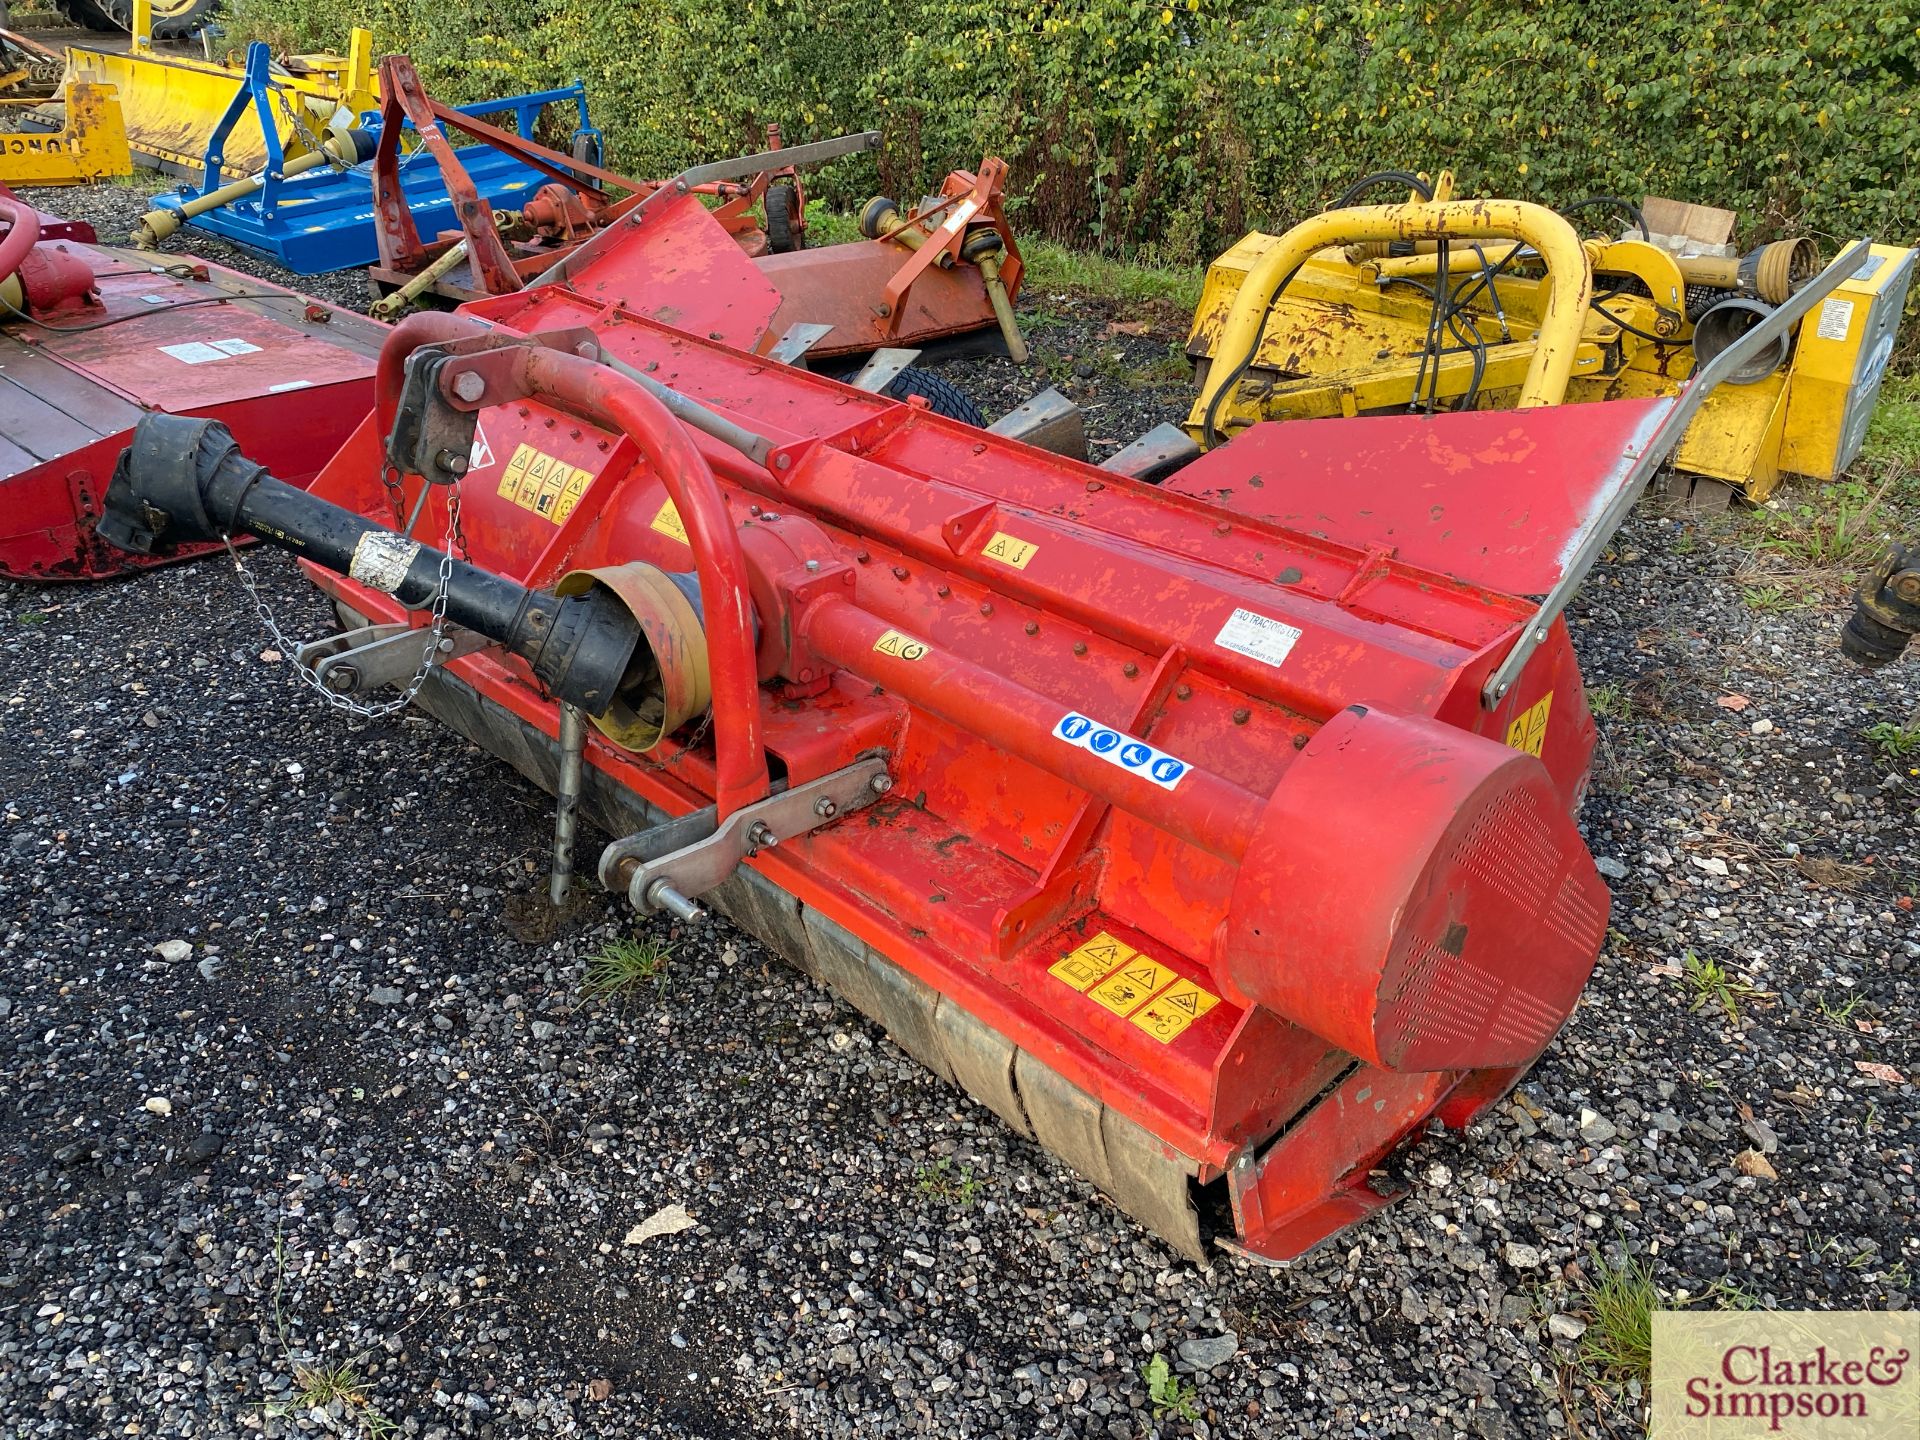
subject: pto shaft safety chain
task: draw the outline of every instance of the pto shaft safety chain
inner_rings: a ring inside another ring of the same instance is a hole
[[[448,530],[451,543],[441,552],[436,589],[431,602],[427,640],[418,670],[397,697],[371,705],[327,689],[315,671],[295,658],[300,647],[285,635],[235,547],[230,532],[221,537],[239,580],[253,604],[259,621],[273,643],[289,659],[299,680],[315,691],[329,706],[363,719],[380,719],[408,708],[441,659],[445,637],[445,616],[451,584],[454,545],[467,549],[460,524],[461,496],[457,483],[448,490]]]

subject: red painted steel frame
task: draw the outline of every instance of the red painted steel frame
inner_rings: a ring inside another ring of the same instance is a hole
[[[612,373],[541,347],[515,351],[520,399],[476,402],[485,459],[464,480],[465,531],[475,563],[537,586],[577,569],[639,561],[698,574],[715,661],[714,741],[672,737],[648,757],[591,738],[588,763],[669,814],[758,794],[764,762],[797,783],[884,749],[896,784],[887,802],[748,862],[783,890],[853,934],[1187,1161],[1201,1183],[1226,1180],[1244,1249],[1269,1259],[1295,1254],[1390,1198],[1367,1171],[1432,1117],[1457,1125],[1504,1090],[1547,1041],[1597,952],[1607,899],[1570,819],[1587,776],[1594,734],[1563,623],[1556,622],[1507,702],[1484,712],[1478,688],[1532,612],[1526,600],[1398,559],[1390,545],[1316,535],[1069,461],[747,354],[778,299],[695,201],[662,195],[621,232],[591,241],[565,284],[407,321],[382,359],[380,406],[315,484],[330,500],[391,521],[379,449],[408,348],[451,338],[591,329],[603,349],[771,440],[767,465],[673,422]],[[1381,935],[1378,958],[1355,941],[1316,1020],[1377,1059],[1365,1066],[1264,999],[1312,987],[1311,959],[1289,949],[1290,882],[1338,861],[1366,873],[1376,851],[1394,856],[1375,886],[1354,884],[1354,935]],[[1061,956],[1102,931],[1221,998],[1167,1040],[1052,974]],[[520,662],[483,652],[450,665],[486,699],[551,737],[557,716]],[[1071,711],[1192,767],[1162,787],[1055,735]],[[586,494],[557,520],[529,505],[509,467],[521,449],[586,474]],[[317,583],[362,615],[404,619],[391,597],[315,570]],[[1593,405],[1593,464],[1608,464],[1633,417]],[[749,589],[762,625],[761,686],[741,674]],[[1314,854],[1295,855],[1284,816],[1310,795]],[[822,556],[814,586],[767,557]],[[1407,1074],[1380,1067],[1406,1052],[1436,1067]],[[917,660],[883,643],[889,630],[927,647]],[[441,508],[427,505],[420,534],[441,536]],[[1541,1019],[1534,984],[1560,1008]],[[1238,624],[1268,638],[1230,643]],[[1503,747],[1513,732],[1539,759]]]
[[[189,546],[167,556],[135,556],[95,539],[94,528],[111,474],[141,414],[149,410],[219,419],[250,454],[292,483],[308,482],[360,422],[371,403],[375,360],[386,326],[220,267],[202,264],[156,270],[151,254],[83,244],[63,221],[44,216],[27,265],[84,284],[90,273],[94,298],[60,305],[31,319],[0,313],[0,575],[25,581],[93,580],[207,552],[208,546]]]

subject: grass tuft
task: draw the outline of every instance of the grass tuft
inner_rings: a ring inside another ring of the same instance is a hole
[[[400,1432],[397,1423],[372,1406],[363,1378],[354,1362],[341,1362],[332,1364],[296,1364],[293,1369],[294,1394],[291,1399],[269,1403],[264,1410],[271,1418],[297,1418],[317,1409],[326,1410],[337,1404],[348,1421],[368,1440],[387,1440]]]
[[[664,984],[665,972],[673,953],[671,945],[647,938],[624,937],[610,941],[588,960],[587,972],[582,984],[583,995],[589,998],[604,998],[625,993],[646,982]]]
[[[1596,1251],[1592,1253],[1594,1273],[1583,1289],[1590,1320],[1580,1343],[1581,1362],[1601,1377],[1617,1381],[1639,1379],[1643,1384],[1651,1377],[1652,1316],[1659,1303],[1650,1265],[1628,1257],[1616,1264],[1607,1262]]]

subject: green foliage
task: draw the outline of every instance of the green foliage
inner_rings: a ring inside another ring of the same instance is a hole
[[[1888,762],[1899,762],[1920,749],[1920,725],[1905,726],[1889,722],[1879,722],[1868,727],[1861,732],[1882,759]]]
[[[1683,956],[1683,977],[1691,994],[1690,1009],[1698,1011],[1711,1002],[1723,1011],[1729,1024],[1737,1024],[1739,1017],[1739,1001],[1753,996],[1757,993],[1752,985],[1711,958],[1702,959],[1689,950]]]
[[[666,968],[673,954],[671,946],[651,939],[622,937],[611,941],[588,959],[586,974],[582,983],[582,994],[588,998],[604,998],[628,992],[649,981],[664,985]]]
[[[1644,1384],[1651,1375],[1652,1316],[1659,1299],[1649,1264],[1629,1258],[1611,1264],[1595,1252],[1591,1258],[1595,1271],[1584,1287],[1584,1297],[1591,1320],[1581,1339],[1580,1355],[1584,1365],[1605,1378],[1620,1381],[1637,1378]]]
[[[1190,1422],[1199,1419],[1195,1402],[1196,1390],[1178,1377],[1163,1354],[1155,1354],[1142,1368],[1142,1377],[1147,1386],[1149,1403],[1157,1420],[1170,1415]]]
[[[1738,209],[1747,241],[1807,230],[1832,243],[1859,234],[1906,241],[1920,228],[1920,187],[1901,184],[1920,141],[1920,30],[1899,6],[1861,6],[1846,0],[1611,0],[1604,25],[1583,5],[1476,0],[890,0],[484,0],[456,10],[422,0],[352,0],[327,8],[293,0],[232,0],[234,32],[307,47],[341,47],[346,23],[371,23],[380,47],[411,52],[430,86],[450,101],[583,79],[618,168],[643,175],[758,146],[770,120],[792,141],[876,126],[887,136],[879,162],[845,161],[826,172],[818,193],[844,207],[879,185],[904,198],[987,152],[1010,160],[1022,233],[1171,266],[1203,261],[1249,226],[1280,227],[1325,204],[1362,172],[1390,167],[1456,170],[1462,191],[1562,202],[1593,193],[1661,194]]]
[[[971,1165],[961,1165],[956,1171],[949,1157],[941,1157],[933,1165],[921,1167],[916,1176],[918,1190],[923,1197],[969,1210],[979,1200],[982,1184]]]

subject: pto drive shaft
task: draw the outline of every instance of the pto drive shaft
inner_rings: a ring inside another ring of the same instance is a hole
[[[141,554],[244,532],[423,610],[433,605],[441,584],[443,554],[279,480],[242,454],[225,425],[152,412],[142,418],[110,484],[98,533],[116,546]],[[482,635],[529,662],[536,677],[556,696],[597,717],[615,700],[634,655],[640,631],[631,613],[603,587],[569,598],[531,589],[455,559],[448,570],[445,619]]]

